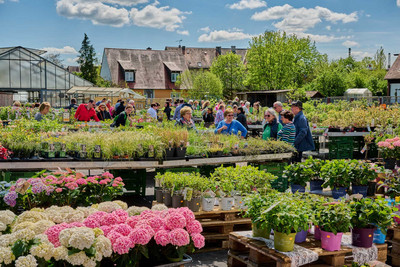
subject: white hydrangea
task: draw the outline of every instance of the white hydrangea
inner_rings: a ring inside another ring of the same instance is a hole
[[[23,229],[13,233],[12,235],[13,235],[15,241],[19,240],[23,240],[27,241],[31,240],[35,238],[35,232],[30,229],[26,228],[24,229]]]
[[[83,250],[92,246],[95,240],[95,235],[94,231],[90,228],[84,227],[78,227],[74,228],[71,228],[62,230],[60,233],[59,238],[61,245],[65,246],[66,247],[71,247]]]
[[[87,258],[83,264],[84,267],[96,267],[97,264],[95,260],[88,258]]]
[[[37,234],[35,238],[40,240],[40,242],[45,243],[52,243],[48,240],[48,236],[45,234]]]
[[[118,204],[113,202],[107,201],[109,202],[103,202],[99,204],[97,209],[100,211],[104,211],[105,212],[110,213],[116,210],[121,209],[121,206]]]
[[[115,203],[119,205],[121,209],[126,210],[128,209],[128,205],[127,203],[120,200],[116,200],[112,202]]]
[[[32,225],[30,229],[32,229],[35,233],[37,235],[42,234],[49,228],[54,225],[55,225],[55,223],[49,220],[40,220]]]
[[[77,206],[76,211],[81,212],[84,214],[84,218],[86,218],[90,215],[98,211],[97,209],[90,207],[78,207]]]
[[[16,221],[16,224],[19,224],[26,221],[34,223],[39,221],[42,220],[48,220],[46,213],[34,210],[29,210],[31,211],[26,211],[19,215]]]
[[[0,238],[0,248],[5,247],[11,246],[9,245],[12,244],[14,239],[12,234],[4,234],[6,235],[1,235]]]
[[[16,217],[16,216],[12,211],[8,210],[1,210],[0,213],[0,222],[6,225],[10,225],[14,220]]]
[[[56,261],[65,260],[67,260],[66,259],[68,255],[68,250],[67,248],[63,246],[58,246],[60,247],[54,248],[53,252],[53,256]]]
[[[0,234],[1,236],[1,232],[5,231],[7,229],[7,225],[5,223],[1,222],[0,223]]]
[[[48,261],[53,257],[54,251],[54,245],[51,243],[41,243],[37,245],[32,247],[31,246],[30,252],[32,255],[36,257],[46,259],[44,260]]]
[[[15,257],[11,250],[11,247],[0,247],[0,261],[1,267],[3,264],[7,265],[12,263],[15,259]]]
[[[34,267],[38,266],[37,262],[34,256],[30,255],[26,255],[28,256],[20,256],[15,262],[15,267]]]
[[[127,211],[129,215],[129,216],[140,215],[143,211],[148,210],[150,209],[146,207],[144,207],[132,206],[128,208]]]
[[[25,221],[23,222],[18,223],[14,225],[13,224],[12,231],[12,232],[16,232],[24,229],[32,229],[32,228],[34,225],[34,223],[29,221]]]
[[[82,222],[85,218],[85,214],[86,213],[81,210],[76,210],[72,208],[69,206],[57,207],[59,206],[52,206],[48,208],[43,212],[48,216],[49,219],[55,223],[59,224],[64,222],[67,223],[78,222]]]
[[[158,204],[154,205],[151,209],[151,210],[160,211],[167,210],[168,208],[166,205],[162,204]]]
[[[73,255],[69,255],[66,257],[66,261],[73,265],[83,265],[84,262],[87,261],[88,257],[86,256],[85,252],[81,251],[82,252],[71,254]]]
[[[110,257],[112,253],[112,245],[110,240],[104,236],[100,235],[102,236],[98,236],[95,244],[96,254],[100,254],[104,257]]]

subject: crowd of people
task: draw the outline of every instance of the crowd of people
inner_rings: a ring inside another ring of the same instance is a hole
[[[259,115],[262,111],[260,103],[256,102],[252,105],[247,101],[241,101],[237,98],[225,102],[221,99],[214,107],[209,100],[198,101],[179,99],[174,102],[170,99],[167,100],[164,106],[163,112],[167,120],[175,121],[176,126],[186,127],[187,129],[197,131],[193,116],[193,111],[199,111],[204,122],[204,126],[208,128],[215,126],[214,133],[219,134],[237,135],[240,133],[241,138],[246,138],[248,134],[249,128],[247,122],[247,116],[251,114]],[[264,119],[262,123],[262,139],[267,140],[272,139],[284,141],[294,146],[297,150],[295,161],[300,161],[304,151],[314,150],[314,144],[308,122],[303,113],[303,106],[301,101],[295,101],[290,104],[290,110],[284,110],[281,102],[277,101],[269,108],[264,111]],[[134,126],[133,116],[136,112],[134,99],[125,101],[120,98],[113,107],[110,100],[105,98],[97,102],[90,100],[86,103],[78,105],[76,99],[71,99],[71,102],[67,109],[76,109],[74,117],[79,121],[89,121],[93,120],[97,122],[107,120],[113,119],[111,127],[128,126]],[[152,118],[158,121],[160,115],[159,110],[161,106],[158,102],[153,102],[147,110],[147,116]],[[44,102],[39,105],[39,112],[35,115],[35,119],[39,121],[48,113],[51,107],[49,102]],[[21,105],[17,100],[12,107],[18,109]],[[173,113],[173,107],[176,107]]]

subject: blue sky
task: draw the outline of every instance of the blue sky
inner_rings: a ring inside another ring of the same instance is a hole
[[[289,1],[267,0],[110,0],[0,0],[0,47],[15,46],[22,46],[46,50],[53,53],[61,53],[65,65],[73,65],[86,32],[100,59],[104,47],[143,49],[150,47],[163,50],[165,46],[177,46],[182,39],[181,44],[190,47],[213,47],[217,46],[228,47],[234,45],[239,48],[247,47],[251,37],[268,30],[282,30],[302,36],[308,36],[315,41],[319,51],[328,54],[330,59],[346,57],[350,46],[356,59],[361,59],[365,56],[372,56],[381,45],[387,53],[400,53],[400,0],[297,0]]]

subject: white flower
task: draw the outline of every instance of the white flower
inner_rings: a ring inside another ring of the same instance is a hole
[[[7,265],[12,263],[15,259],[15,257],[11,250],[11,247],[0,247],[0,264],[3,265],[3,264]]]
[[[48,236],[45,234],[39,234],[34,237],[40,240],[40,242],[45,243],[52,243],[48,240]]]
[[[70,255],[67,256],[66,259],[70,264],[75,265],[83,265],[83,264],[88,258],[85,253],[86,252],[81,251],[81,252]]]
[[[59,224],[64,222],[68,223],[75,222],[81,222],[83,221],[85,217],[85,213],[81,210],[77,209],[77,210],[74,209],[69,206],[57,207],[59,206],[50,206],[52,207],[46,209],[44,212],[48,217],[49,219],[55,223]]]
[[[47,229],[54,225],[55,225],[55,223],[49,220],[41,220],[37,222],[29,229],[32,229],[36,234],[37,235],[44,233]]]
[[[96,267],[97,264],[95,260],[88,258],[87,258],[83,264],[84,267]]]
[[[51,243],[41,243],[37,245],[32,247],[31,246],[30,252],[33,256],[37,256],[35,257],[46,259],[44,260],[48,261],[53,257],[54,251],[54,245]]]
[[[59,238],[61,245],[65,246],[66,247],[71,247],[83,250],[92,246],[95,240],[95,234],[93,230],[89,228],[85,227],[78,227],[74,228],[71,228],[62,230],[60,233]]]
[[[15,241],[19,240],[23,240],[27,241],[31,240],[35,238],[35,232],[30,229],[24,228],[26,229],[23,229],[13,233],[13,234]]]
[[[150,209],[146,207],[142,207],[132,206],[127,209],[127,211],[129,215],[129,216],[140,215],[143,211],[148,210]]]
[[[25,221],[18,223],[13,226],[12,228],[12,232],[16,232],[24,229],[32,229],[32,228],[34,225],[34,223],[29,221]]]
[[[16,216],[12,211],[8,210],[1,210],[0,213],[0,222],[5,223],[3,224],[8,225],[12,223],[16,217]]]
[[[98,205],[98,209],[99,211],[103,211],[109,213],[110,213],[118,209],[121,209],[121,206],[119,204],[112,202],[103,202],[99,204]]]
[[[0,235],[1,233],[1,232],[5,231],[7,229],[7,225],[5,223],[1,222],[0,223]]]
[[[60,247],[54,248],[53,252],[53,256],[56,261],[65,260],[67,258],[68,254],[68,250],[67,248],[63,246],[58,246]]]
[[[22,256],[18,258],[15,262],[15,267],[35,267],[37,266],[37,262],[34,256],[30,255],[26,256]]]
[[[151,209],[152,210],[160,211],[167,210],[168,208],[166,205],[162,204],[158,204],[154,205]]]
[[[126,210],[128,209],[128,207],[127,203],[120,200],[116,200],[112,202],[115,203],[119,205],[121,209]]]
[[[95,244],[96,254],[102,254],[103,257],[110,257],[112,253],[112,248],[111,241],[107,238],[104,236],[98,236]]]
[[[6,235],[1,235],[0,238],[0,248],[3,247],[7,247],[14,242],[13,235],[11,234],[4,234]]]
[[[76,211],[81,212],[84,214],[84,218],[86,218],[90,215],[98,211],[97,209],[90,207],[78,207],[77,206]]]
[[[38,211],[34,211],[32,210],[30,211],[26,211],[19,215],[16,222],[18,224],[27,221],[34,223],[39,221],[42,220],[48,220],[46,213]]]

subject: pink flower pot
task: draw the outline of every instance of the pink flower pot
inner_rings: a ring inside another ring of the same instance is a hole
[[[321,240],[321,231],[319,227],[320,226],[314,226],[314,238],[317,240]]]
[[[320,230],[321,232],[321,247],[326,250],[329,251],[339,251],[341,248],[341,241],[343,234],[344,233],[337,233],[335,236],[334,234],[330,232],[326,232],[322,230]]]

